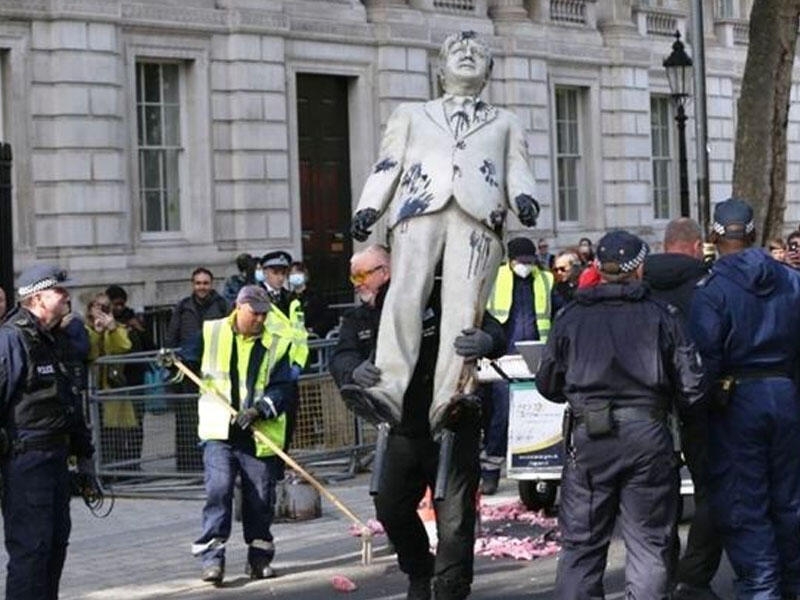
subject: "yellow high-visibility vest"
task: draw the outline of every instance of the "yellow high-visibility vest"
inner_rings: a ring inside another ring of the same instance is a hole
[[[289,306],[289,315],[284,314],[278,307],[273,304],[267,316],[267,324],[270,329],[277,332],[290,342],[289,357],[290,362],[304,368],[309,358],[308,337],[308,332],[305,326],[304,315],[301,303],[298,299],[293,299]]]
[[[533,266],[531,277],[536,322],[541,341],[546,341],[551,325],[551,292],[553,285],[553,275],[549,271]],[[487,304],[487,311],[503,324],[508,320],[512,302],[514,275],[508,264],[504,264],[499,267],[494,287]]]
[[[227,440],[231,415],[210,392],[214,389],[230,401],[231,395],[230,368],[234,337],[235,335],[240,369],[239,384],[239,396],[243,401],[248,395],[246,374],[249,370],[250,357],[257,338],[248,338],[233,331],[236,314],[235,310],[230,316],[221,319],[206,321],[203,325],[203,338],[204,348],[201,366],[204,384],[198,402],[198,435],[201,440]],[[260,340],[266,350],[258,369],[254,386],[254,399],[258,399],[268,385],[271,371],[288,350],[289,342],[266,327]],[[283,448],[286,434],[286,414],[273,419],[259,419],[253,425],[279,447]],[[256,441],[256,457],[272,456],[272,451],[264,444]]]

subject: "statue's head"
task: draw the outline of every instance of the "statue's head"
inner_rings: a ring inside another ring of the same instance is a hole
[[[487,45],[479,39],[474,31],[464,31],[449,35],[442,44],[439,55],[438,76],[440,84],[445,93],[467,96],[478,95],[487,83],[493,66],[493,60],[491,51]]]

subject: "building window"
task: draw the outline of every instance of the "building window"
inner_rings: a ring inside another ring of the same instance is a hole
[[[136,94],[139,180],[139,194],[141,209],[141,228],[146,232],[180,231],[180,162],[183,150],[181,142],[180,86],[180,65],[176,63],[156,62],[136,62]]]
[[[575,222],[579,220],[579,191],[581,187],[582,176],[581,172],[582,168],[580,129],[580,88],[565,88],[555,89],[556,121],[556,152],[558,211],[558,220],[564,222]]]
[[[651,104],[652,175],[653,209],[655,219],[670,219],[670,212],[671,183],[673,166],[671,135],[671,99],[665,96],[651,96]]]

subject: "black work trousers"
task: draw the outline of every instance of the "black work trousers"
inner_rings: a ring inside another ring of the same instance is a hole
[[[708,501],[708,411],[704,408],[695,411],[684,420],[681,429],[683,453],[693,482],[695,511],[690,527],[686,548],[678,564],[677,571],[677,581],[699,587],[708,587],[714,577],[719,566],[722,552],[722,537],[714,526]]]
[[[426,486],[434,487],[439,455],[439,444],[428,438],[414,438],[394,433],[390,434],[385,460],[383,476],[375,502],[377,514],[397,552],[400,569],[410,577],[435,577],[434,586],[438,598],[459,599],[468,597],[473,576],[473,570],[477,488],[479,477],[479,448],[480,434],[479,419],[475,418],[464,418],[456,433],[446,497],[435,503],[438,543],[435,557],[431,556],[429,538],[417,512],[417,508],[425,493]]]
[[[559,518],[562,534],[562,550],[557,569],[556,600],[599,600],[604,598],[603,579],[609,545],[618,515],[626,551],[626,597],[639,600],[668,600],[670,592],[668,569],[672,550],[672,535],[677,517],[679,490],[679,476],[672,438],[666,425],[659,421],[642,420],[617,422],[614,432],[606,436],[592,439],[588,436],[584,425],[578,425],[573,432],[573,448],[566,458],[562,478]]]

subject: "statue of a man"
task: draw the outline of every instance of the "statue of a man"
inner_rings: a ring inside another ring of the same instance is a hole
[[[534,198],[534,180],[530,170],[523,128],[511,112],[494,107],[478,97],[490,77],[493,62],[489,48],[468,31],[448,36],[440,49],[439,79],[445,95],[429,102],[400,104],[388,120],[378,160],[363,189],[352,223],[352,236],[361,242],[368,238],[371,226],[386,212],[390,234],[392,280],[381,314],[375,363],[381,374],[378,384],[363,391],[361,401],[370,402],[391,424],[400,421],[403,397],[418,359],[423,314],[433,286],[436,267],[441,262],[441,334],[434,374],[433,400],[429,416],[432,428],[438,429],[453,400],[463,393],[464,359],[456,355],[453,342],[464,330],[478,326],[503,253],[502,232],[508,208],[515,212],[523,225],[533,227],[540,209]]]

